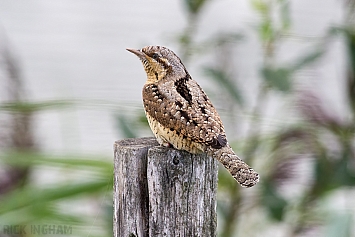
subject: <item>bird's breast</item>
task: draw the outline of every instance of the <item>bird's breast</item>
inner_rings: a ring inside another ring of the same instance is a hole
[[[163,143],[169,143],[175,148],[179,150],[184,150],[194,154],[200,153],[205,151],[205,145],[203,144],[194,142],[190,139],[172,128],[169,128],[164,126],[151,116],[147,113],[146,112],[146,116],[150,127],[155,136],[160,144],[163,145]]]

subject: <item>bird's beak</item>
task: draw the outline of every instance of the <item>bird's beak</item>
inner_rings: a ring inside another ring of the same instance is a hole
[[[133,49],[127,48],[126,50],[136,55],[141,59],[145,59],[146,58],[144,53],[140,50]]]

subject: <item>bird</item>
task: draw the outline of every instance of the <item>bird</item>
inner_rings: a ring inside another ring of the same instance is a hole
[[[144,109],[150,127],[160,145],[186,151],[193,154],[206,153],[210,156],[218,160],[229,172],[234,179],[243,187],[251,187],[259,182],[259,174],[235,154],[227,140],[224,126],[215,108],[206,94],[196,81],[192,78],[179,57],[171,50],[163,46],[147,46],[140,49],[127,48],[128,51],[136,55],[141,61],[147,76],[142,92]]]

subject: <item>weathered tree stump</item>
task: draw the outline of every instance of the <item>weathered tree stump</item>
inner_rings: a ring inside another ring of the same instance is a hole
[[[216,203],[217,181],[217,161],[203,154],[195,155],[185,152],[159,146],[154,138],[140,138],[138,139],[128,139],[116,142],[114,146],[115,153],[114,178],[114,237],[120,237],[177,236],[182,237],[186,236],[207,237],[216,235]]]

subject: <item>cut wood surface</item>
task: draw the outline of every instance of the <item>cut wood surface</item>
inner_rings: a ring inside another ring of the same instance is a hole
[[[127,139],[116,142],[114,146],[114,237],[179,236],[216,236],[216,203],[217,181],[217,161],[203,154],[193,155],[187,152],[159,146],[154,138],[140,138],[136,139]]]

